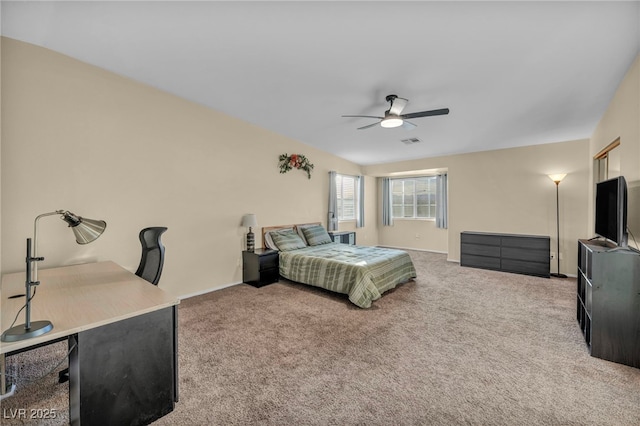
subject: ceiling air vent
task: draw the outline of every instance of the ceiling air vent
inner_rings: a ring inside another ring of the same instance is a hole
[[[403,139],[400,141],[406,145],[412,145],[410,144],[420,143],[421,141],[420,139],[413,137],[414,138],[409,138]]]

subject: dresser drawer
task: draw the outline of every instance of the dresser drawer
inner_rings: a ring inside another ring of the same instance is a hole
[[[263,271],[269,269],[278,269],[278,254],[279,253],[275,252],[270,254],[260,256],[260,270]]]
[[[266,284],[277,282],[279,279],[279,269],[277,268],[268,268],[270,269],[263,270],[261,271],[260,276],[260,280],[263,285]]]
[[[475,255],[493,257],[500,257],[501,252],[499,246],[493,246],[478,244],[462,243],[462,253],[471,255]]]
[[[511,272],[545,277],[549,277],[549,263],[539,263],[522,260],[502,259],[501,266],[501,270],[507,272]]]
[[[490,245],[500,246],[501,242],[501,237],[497,235],[486,234],[478,233],[472,233],[463,232],[461,235],[461,243],[477,244]]]
[[[543,237],[532,237],[524,236],[520,237],[516,236],[503,236],[502,238],[501,245],[504,247],[510,247],[527,249],[534,250],[550,250],[550,239]]]
[[[549,251],[528,249],[523,248],[511,247],[502,247],[501,252],[501,257],[504,259],[520,260],[527,261],[543,263],[549,263],[550,261]]]
[[[492,269],[500,269],[500,257],[489,257],[463,254],[461,257],[461,266],[466,266],[479,268]]]

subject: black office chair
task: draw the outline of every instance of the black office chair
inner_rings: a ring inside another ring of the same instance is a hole
[[[140,277],[153,284],[157,285],[160,279],[162,273],[164,260],[165,248],[161,240],[161,236],[169,228],[163,227],[149,227],[140,231],[139,237],[142,247],[142,255],[139,266],[135,274]]]
[[[140,230],[139,237],[142,247],[142,254],[139,266],[135,274],[140,277],[157,286],[161,276],[163,267],[165,248],[161,240],[161,235],[169,228],[163,227],[151,227]],[[67,368],[59,372],[59,383],[63,383],[69,380],[69,369]]]

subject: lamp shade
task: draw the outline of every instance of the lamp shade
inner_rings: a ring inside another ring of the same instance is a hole
[[[558,184],[565,178],[567,174],[566,173],[564,174],[549,174],[548,177],[557,184]]]
[[[78,244],[87,244],[97,239],[104,231],[106,227],[106,222],[101,220],[96,220],[84,218],[75,215],[69,212],[65,212],[62,219],[69,224],[73,231]]]
[[[243,217],[241,226],[246,227],[255,227],[257,226],[257,222],[256,215],[254,214],[245,214]]]
[[[55,215],[61,215],[61,219],[65,221],[73,231],[78,244],[86,244],[91,242],[98,238],[104,231],[106,227],[106,222],[99,220],[87,219],[76,215],[68,211],[58,210],[51,212],[42,214],[37,216],[34,222],[33,253],[32,252],[32,240],[27,237],[27,243],[25,293],[26,302],[23,308],[25,308],[25,323],[11,328],[2,333],[0,337],[0,341],[5,342],[9,342],[18,341],[35,337],[47,333],[53,329],[53,325],[51,321],[45,320],[31,322],[31,300],[33,297],[31,291],[31,287],[40,283],[37,278],[38,266],[37,262],[44,260],[44,257],[38,257],[37,250],[38,223],[40,218]],[[35,289],[33,294],[35,297]]]

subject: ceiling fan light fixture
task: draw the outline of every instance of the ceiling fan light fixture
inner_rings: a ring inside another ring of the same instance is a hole
[[[389,95],[384,99],[391,104],[389,109],[385,111],[384,117],[365,115],[343,115],[343,117],[371,118],[381,120],[358,128],[358,130],[362,130],[376,127],[379,123],[382,128],[394,128],[402,126],[407,130],[411,130],[417,126],[409,121],[404,121],[416,118],[443,115],[449,114],[449,109],[445,108],[434,110],[423,111],[406,114],[401,113],[409,100],[394,95]]]
[[[385,128],[393,128],[397,127],[402,126],[403,122],[403,120],[397,117],[389,117],[391,118],[386,118],[381,121],[380,125]]]

